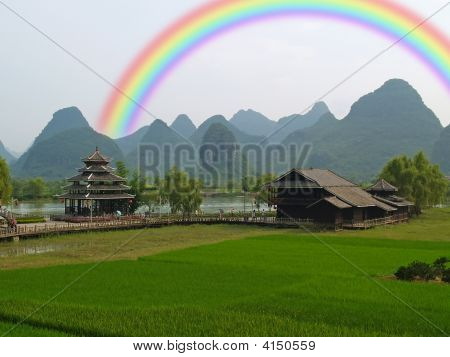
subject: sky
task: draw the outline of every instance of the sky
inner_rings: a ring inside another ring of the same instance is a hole
[[[38,0],[0,0],[0,139],[11,151],[20,152],[26,150],[58,109],[77,105],[94,129],[104,104],[113,89],[4,7],[3,2],[111,82],[116,83],[129,64],[145,45],[169,25],[187,12],[207,2],[203,0],[94,0]],[[178,114],[185,113],[198,125],[211,116],[221,114],[228,118],[241,109],[253,109],[274,120],[295,113],[301,113],[347,75],[384,49],[392,42],[378,35],[350,25],[315,19],[282,19],[251,25],[220,37],[193,54],[168,77],[146,108],[167,123],[171,123]],[[429,70],[400,46],[396,46],[324,99],[333,113],[339,118],[344,118],[356,100],[379,87],[389,78],[402,78],[412,84],[445,126],[450,124],[449,94]],[[448,0],[397,0],[426,17],[448,2]],[[442,31],[450,37],[450,5],[430,20]],[[140,126],[147,125],[154,119],[145,114],[141,117]]]

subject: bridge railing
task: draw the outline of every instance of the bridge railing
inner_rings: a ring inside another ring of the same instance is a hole
[[[254,217],[246,215],[203,215],[186,217],[174,215],[169,215],[158,217],[145,217],[141,216],[125,217],[118,219],[112,220],[73,222],[57,222],[44,224],[28,225],[19,225],[13,228],[7,227],[0,227],[0,238],[8,238],[24,236],[36,236],[55,233],[64,233],[88,231],[142,228],[169,225],[196,224],[248,224],[293,227],[307,227],[312,228],[316,226],[320,229],[328,228],[334,228],[329,225],[320,224],[310,219],[300,219],[278,218],[271,216],[260,216]],[[408,220],[408,215],[397,215],[380,219],[361,221],[345,221],[341,224],[335,226],[334,229],[339,230],[343,228],[368,228],[376,226],[403,222]]]

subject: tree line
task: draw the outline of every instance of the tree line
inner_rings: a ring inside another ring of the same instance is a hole
[[[130,193],[136,196],[130,208],[133,213],[142,205],[147,205],[150,209],[162,205],[168,204],[172,213],[181,213],[188,216],[200,210],[203,198],[201,192],[204,186],[201,181],[191,177],[186,172],[174,167],[167,172],[163,178],[156,177],[151,179],[141,176],[136,170],[131,174],[123,162],[117,162],[117,174],[127,179],[128,184],[131,188]],[[415,156],[411,157],[404,155],[391,159],[382,170],[379,176],[399,188],[399,195],[415,203],[416,214],[420,214],[422,209],[435,206],[446,201],[449,196],[449,182],[438,166],[431,163],[423,152],[419,152]],[[59,181],[45,182],[42,178],[22,179],[11,179],[8,165],[4,159],[0,158],[0,204],[9,204],[12,198],[19,200],[31,200],[53,198],[62,191],[62,187],[66,185],[66,181]],[[258,203],[266,202],[266,191],[262,188],[264,184],[274,179],[275,175],[271,174],[242,178],[239,189],[244,193],[254,193]]]

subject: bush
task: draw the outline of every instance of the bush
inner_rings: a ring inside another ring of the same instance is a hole
[[[434,269],[428,264],[423,262],[418,261],[414,261],[406,267],[400,267],[398,271],[395,274],[396,277],[401,280],[407,280],[422,279],[427,281],[430,280],[435,279]]]
[[[411,272],[407,267],[403,266],[401,266],[394,275],[400,280],[405,280],[410,281],[414,279],[414,277]]]
[[[449,258],[442,257],[434,261],[431,265],[423,262],[417,261],[412,262],[407,266],[401,266],[394,275],[400,280],[405,280],[409,281],[416,280],[426,280],[424,281],[433,280],[439,278],[445,282],[450,282],[450,269],[446,269],[446,264],[450,262]]]
[[[442,281],[449,283],[450,283],[450,269],[447,269],[443,271],[442,276]]]
[[[442,276],[444,271],[446,270],[446,264],[449,263],[449,259],[445,257],[440,257],[442,258],[438,258],[432,265],[436,276]]]

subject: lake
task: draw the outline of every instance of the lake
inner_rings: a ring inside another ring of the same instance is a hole
[[[204,213],[218,213],[221,208],[228,214],[233,208],[235,212],[244,211],[244,196],[225,196],[216,195],[214,196],[210,196],[204,197],[201,208]],[[22,202],[13,207],[13,212],[20,214],[43,215],[47,216],[52,215],[60,215],[64,214],[64,203],[60,203],[59,201],[45,201],[43,202]],[[255,199],[247,195],[245,203],[247,213],[256,208],[253,204]],[[163,206],[160,212],[165,213],[169,212],[169,206]],[[264,204],[260,206],[260,210],[264,210],[266,211],[270,208],[265,204]],[[143,213],[149,209],[146,207],[141,207],[138,212]],[[153,212],[159,212],[159,206],[151,208]]]

